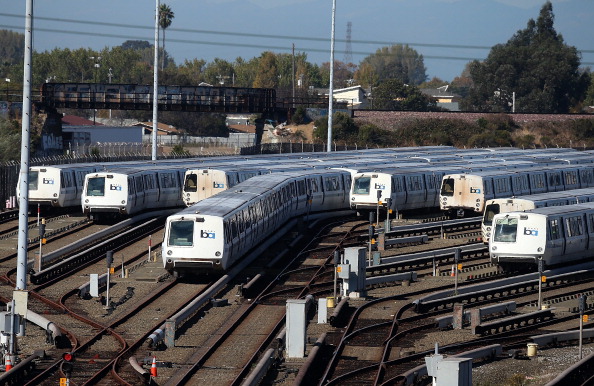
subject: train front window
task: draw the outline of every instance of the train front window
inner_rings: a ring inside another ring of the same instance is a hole
[[[186,176],[186,178],[184,188],[185,192],[197,192],[197,175],[195,174],[190,174]]]
[[[500,205],[498,204],[491,204],[486,206],[484,215],[483,220],[484,225],[488,226],[492,226],[493,218],[495,215],[500,213]]]
[[[93,177],[88,179],[86,195],[89,196],[104,196],[105,194],[105,178],[103,177]]]
[[[513,218],[505,217],[495,221],[494,238],[494,242],[515,242],[517,234],[518,218]]]
[[[38,185],[39,173],[38,171],[29,171],[28,182],[28,187],[29,191],[34,191],[38,189]]]
[[[443,180],[442,186],[440,194],[443,196],[450,196],[450,197],[454,195],[454,179],[452,178],[448,178]]]
[[[367,196],[370,192],[370,184],[371,178],[369,177],[359,177],[354,180],[353,194],[367,194]]]
[[[172,246],[193,246],[193,241],[194,221],[182,220],[180,221],[170,221],[168,245]]]

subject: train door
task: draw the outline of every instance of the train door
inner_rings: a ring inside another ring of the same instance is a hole
[[[392,175],[390,183],[391,183],[391,203],[392,209],[397,210],[403,210],[406,204],[407,196],[405,186],[404,176],[400,174],[398,175]]]
[[[149,173],[143,174],[144,186],[145,192],[144,203],[143,208],[150,208],[158,206],[160,198],[160,193],[158,187],[156,183],[156,178],[159,173]]]
[[[142,176],[141,175],[139,176],[135,176],[134,179],[136,195],[136,207],[144,207],[145,199],[145,190]]]
[[[135,187],[134,178],[129,176],[127,179],[128,191],[128,203],[130,208],[135,207],[137,204],[136,188]]]
[[[594,248],[594,211],[588,211],[586,214],[587,223],[587,227],[588,243],[587,249],[591,252]]]
[[[553,217],[549,217],[548,222],[548,233],[547,244],[548,244],[546,248],[547,252],[547,256],[563,256],[565,249],[565,240],[563,227],[562,222],[562,218],[559,216],[555,216]]]
[[[565,253],[568,257],[575,256],[586,250],[588,238],[585,232],[585,222],[583,214],[568,214],[563,217],[564,227],[566,238]]]

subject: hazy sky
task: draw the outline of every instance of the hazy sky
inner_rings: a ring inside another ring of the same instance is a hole
[[[345,61],[347,49],[347,23],[351,23],[351,43],[352,61],[356,64],[379,48],[396,43],[408,44],[423,56],[429,79],[436,76],[448,82],[460,74],[469,60],[486,58],[493,45],[507,42],[517,31],[526,27],[528,20],[537,18],[544,0],[337,0],[335,22],[335,59]],[[306,52],[309,61],[319,64],[330,61],[330,42],[333,0],[163,0],[176,13],[172,24],[166,31],[166,49],[177,63],[196,58],[211,61],[216,57],[232,61],[239,57],[249,60],[267,50],[279,53],[290,53],[294,43],[296,52]],[[34,0],[34,49],[39,52],[56,48],[89,48],[97,50],[122,44],[125,40],[154,40],[155,0]],[[582,65],[594,68],[594,0],[552,0],[556,31],[564,37],[565,43],[576,47],[582,54]],[[25,0],[0,0],[0,29],[24,30]]]

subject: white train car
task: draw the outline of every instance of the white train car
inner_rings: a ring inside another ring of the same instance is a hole
[[[131,215],[148,209],[172,207],[180,207],[184,205],[181,197],[183,176],[186,170],[185,166],[167,166],[155,167],[151,169],[142,168],[125,168],[92,173],[85,176],[85,181],[81,198],[83,213],[94,217],[104,213],[123,215]]]
[[[544,168],[486,171],[475,173],[448,174],[443,177],[440,194],[440,210],[455,212],[460,216],[466,213],[483,213],[486,201],[497,198],[505,198],[524,195],[584,188],[594,186],[594,165],[568,165],[564,166],[548,166]]]
[[[80,205],[80,199],[85,175],[101,169],[101,165],[85,164],[71,165],[37,166],[29,167],[28,186],[28,200],[30,205],[38,204],[44,206],[58,207],[62,208]],[[17,185],[17,197],[20,198],[20,179]]]
[[[332,170],[276,173],[254,177],[226,191],[206,199],[167,218],[162,249],[164,268],[176,275],[183,273],[200,273],[210,271],[225,271],[240,259],[251,249],[273,234],[291,218],[317,211],[330,211],[348,208],[348,191],[350,184],[350,173],[346,171]]]
[[[425,164],[413,158],[394,158],[390,156],[381,158],[369,158],[360,155],[356,155],[347,158],[296,160],[292,162],[283,164],[255,164],[251,167],[243,164],[239,167],[235,166],[189,169],[185,174],[185,179],[183,191],[183,199],[186,206],[190,206],[213,195],[221,192],[257,175],[304,170],[320,170],[334,168],[344,168],[353,171],[358,169],[390,165],[404,164],[412,166],[421,166]]]
[[[500,266],[505,270],[527,266],[537,270],[539,260],[542,260],[543,268],[592,258],[594,251],[594,202],[573,205],[539,208],[526,212],[515,212],[496,214],[493,219],[493,229],[489,241],[489,250],[491,262]]]
[[[491,232],[494,216],[501,213],[518,212],[530,210],[543,207],[559,206],[570,205],[594,201],[594,188],[586,188],[566,191],[544,193],[517,197],[492,199],[486,203],[481,226],[483,239],[484,244],[488,242]]]

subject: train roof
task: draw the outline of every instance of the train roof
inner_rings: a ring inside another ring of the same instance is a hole
[[[525,201],[538,202],[557,199],[570,198],[585,196],[594,195],[594,188],[584,188],[582,189],[578,189],[561,191],[541,193],[536,194],[519,196],[506,198],[500,198],[492,199],[488,200],[488,203],[506,202],[516,201],[520,200]]]
[[[501,218],[507,216],[516,216],[527,213],[547,216],[563,214],[568,214],[576,212],[582,212],[588,210],[594,210],[594,202],[588,202],[586,203],[575,204],[569,205],[544,207],[532,209],[526,211],[516,212],[499,213],[494,216],[494,220],[497,218]]]

